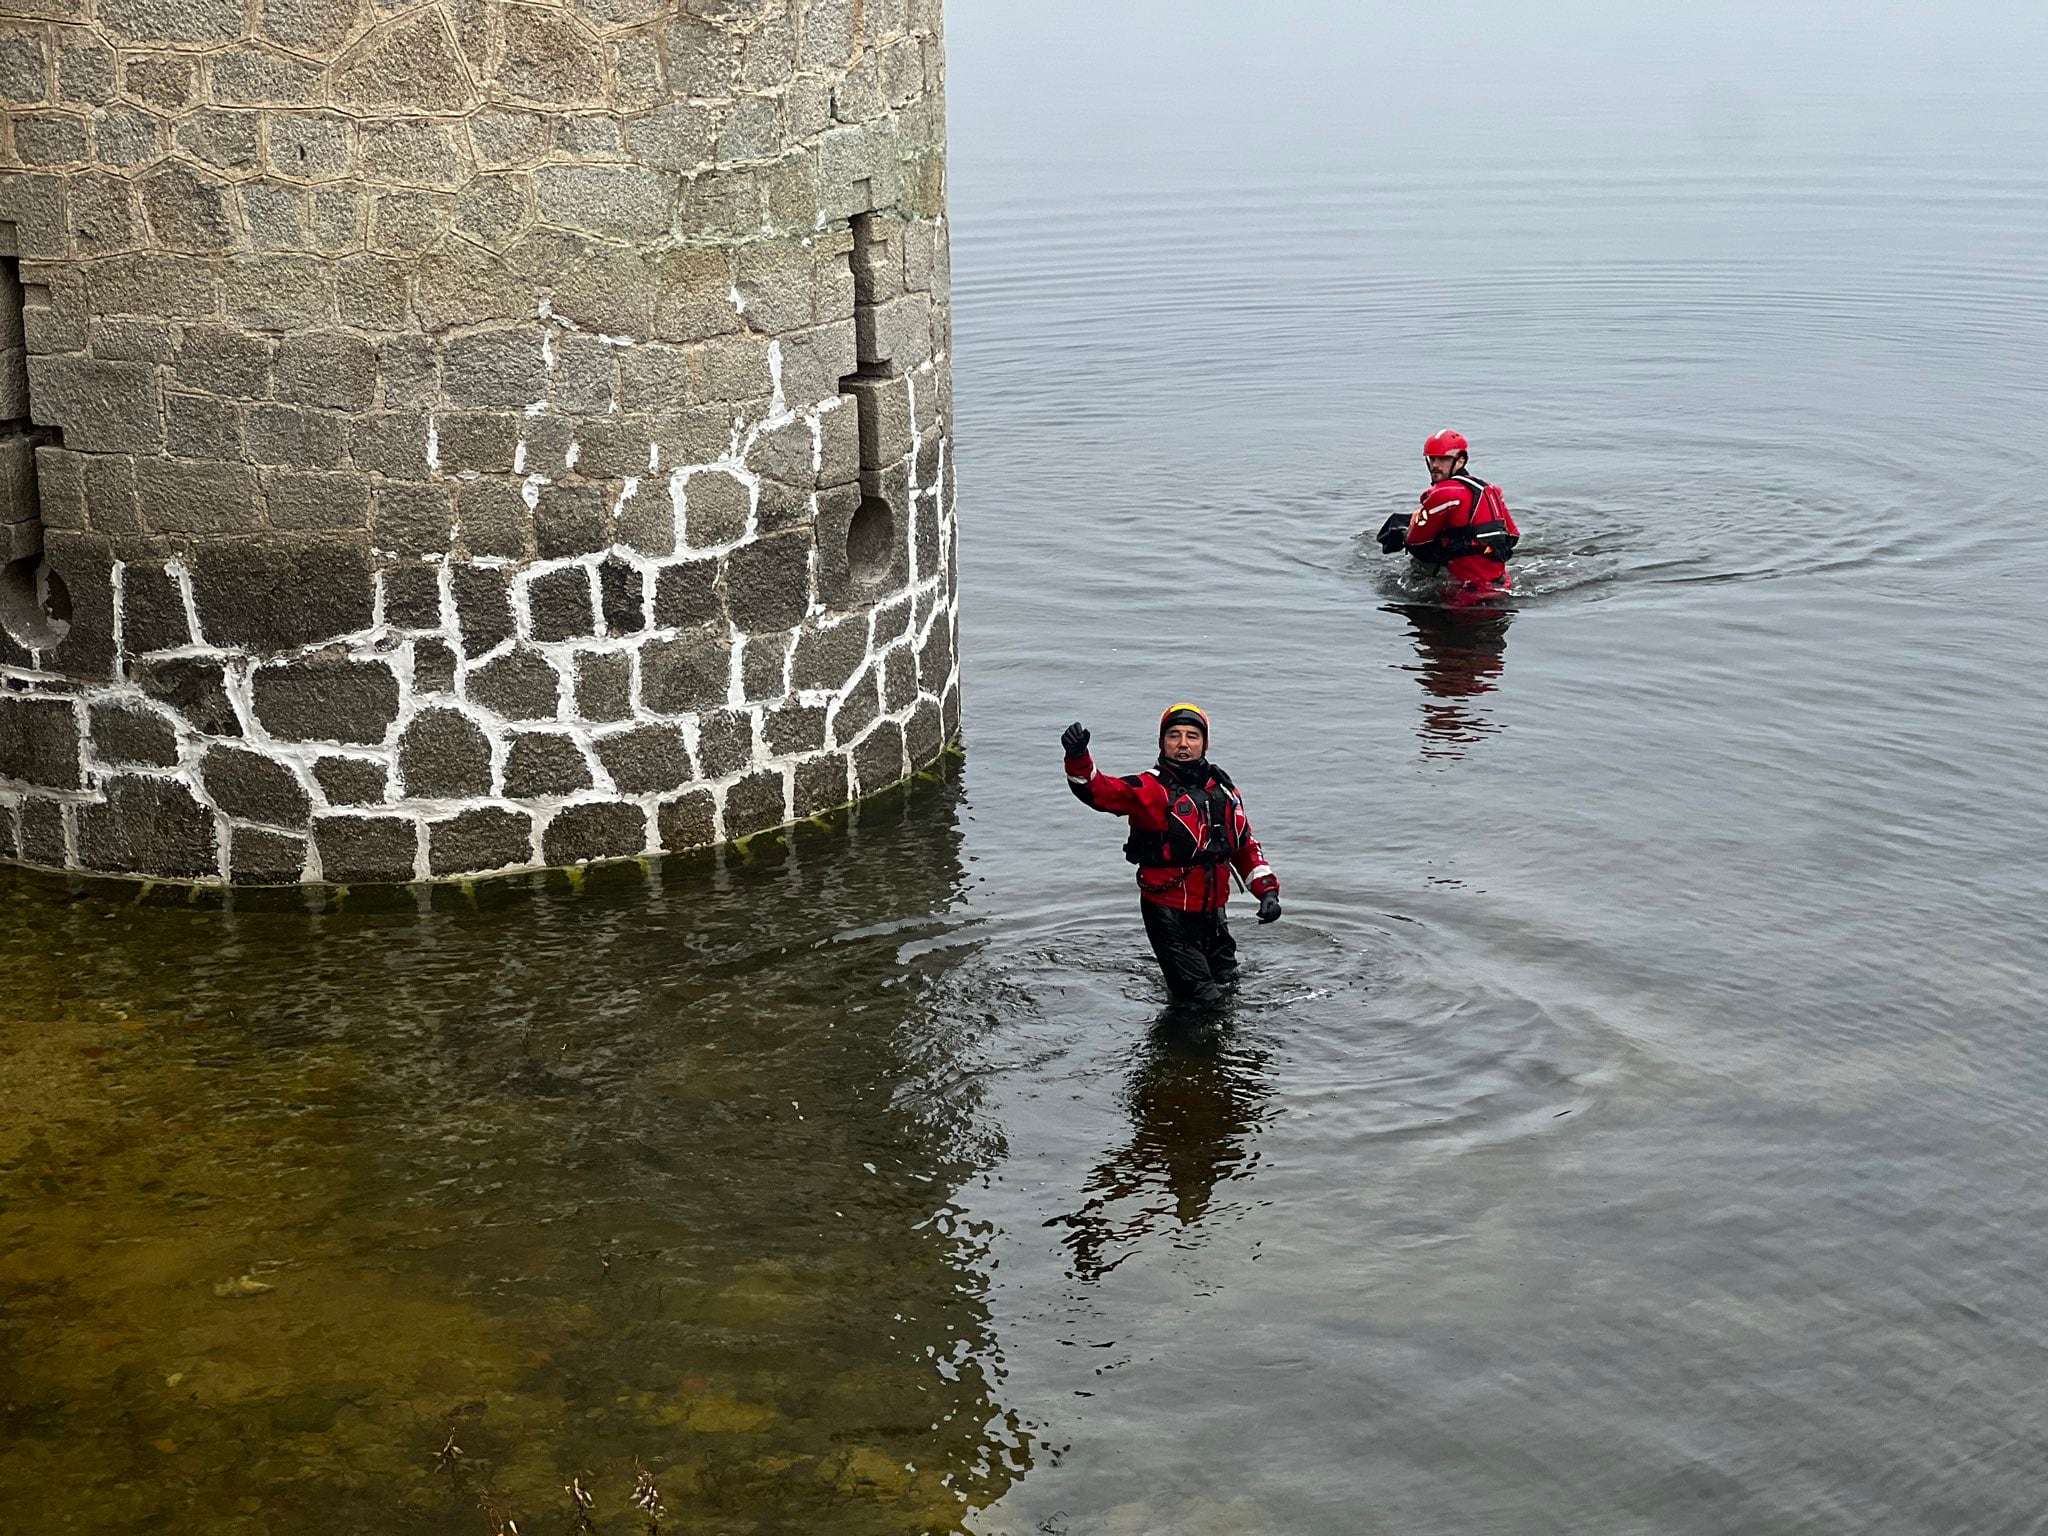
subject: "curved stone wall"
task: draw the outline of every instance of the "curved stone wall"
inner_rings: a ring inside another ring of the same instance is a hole
[[[0,739],[0,856],[54,868],[238,883],[401,881],[687,849],[785,824],[905,778],[955,736],[958,704],[940,0],[16,0],[0,34]]]

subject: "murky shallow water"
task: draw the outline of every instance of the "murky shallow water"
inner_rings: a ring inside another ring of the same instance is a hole
[[[78,894],[17,877],[6,886],[11,1025],[0,1070],[6,1329],[0,1336],[0,1528],[488,1531],[503,1513],[531,1531],[569,1508],[561,1489],[580,1475],[616,1521],[639,1464],[655,1475],[675,1529],[952,1529],[963,1497],[985,1501],[1029,1461],[1033,1438],[991,1394],[982,1227],[950,1195],[987,1154],[955,1059],[964,1024],[933,1007],[950,948],[911,953],[942,928],[962,882],[950,784],[869,807],[854,831],[808,832],[740,859],[432,892],[359,894],[310,914],[292,898],[221,910],[96,886]]]
[[[661,1485],[669,1530],[1054,1532],[2027,1531],[2038,1527],[2048,1359],[2048,1073],[2034,1039],[2048,881],[2047,712],[2028,657],[2048,538],[2039,515],[2048,256],[2038,32],[2006,17],[1991,74],[1932,34],[1844,48],[1861,69],[1789,83],[1803,37],[1740,15],[1562,108],[1504,87],[1523,48],[1570,94],[1614,38],[1574,11],[1562,39],[1485,33],[1470,108],[1448,122],[1370,50],[1373,11],[1328,18],[1306,86],[1275,63],[1308,47],[1109,17],[1074,51],[1072,6],[953,10],[954,194],[969,754],[963,771],[751,855],[341,905],[208,904],[0,876],[0,1529],[474,1531],[567,1528],[571,1478],[589,1481],[601,1530],[629,1531],[635,1462]],[[1198,697],[1286,885],[1286,921],[1243,932],[1248,982],[1219,1030],[1164,1027],[1113,825],[1065,796],[1054,740],[1079,715],[1113,768],[1138,767],[1161,703]],[[1498,614],[1449,614],[1357,537],[1415,492],[1419,436],[1448,421],[1473,434],[1528,528],[1518,601]]]

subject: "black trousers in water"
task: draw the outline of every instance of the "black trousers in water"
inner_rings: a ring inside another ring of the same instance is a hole
[[[1236,946],[1222,909],[1203,912],[1179,910],[1141,899],[1141,909],[1148,940],[1163,971],[1168,990],[1175,1001],[1211,1006],[1221,1002],[1222,988],[1234,981],[1237,971]]]

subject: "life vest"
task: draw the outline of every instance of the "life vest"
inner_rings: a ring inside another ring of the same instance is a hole
[[[1483,554],[1505,564],[1520,538],[1500,488],[1470,475],[1461,473],[1446,477],[1467,487],[1473,494],[1473,503],[1465,524],[1449,526],[1435,543],[1446,560],[1464,555]]]
[[[1241,803],[1230,778],[1214,764],[1208,766],[1208,782],[1192,787],[1156,772],[1152,774],[1166,789],[1169,797],[1163,830],[1140,829],[1134,823],[1123,849],[1126,860],[1142,869],[1189,869],[1229,862],[1239,850],[1239,828],[1242,823]]]

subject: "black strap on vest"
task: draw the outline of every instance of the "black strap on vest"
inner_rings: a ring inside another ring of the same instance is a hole
[[[1450,557],[1471,554],[1484,554],[1504,563],[1509,559],[1518,540],[1517,536],[1509,532],[1506,522],[1495,516],[1482,523],[1476,521],[1490,485],[1468,474],[1460,473],[1449,476],[1472,491],[1474,499],[1467,525],[1446,529],[1442,538],[1446,541],[1444,547]]]

